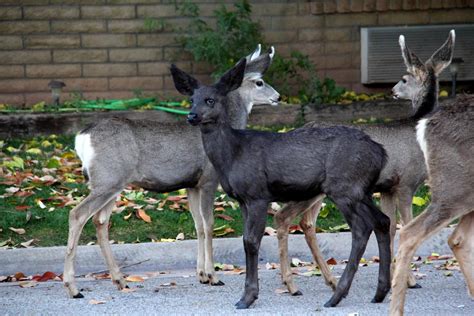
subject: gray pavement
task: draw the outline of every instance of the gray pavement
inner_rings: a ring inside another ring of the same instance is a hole
[[[220,272],[220,277],[226,284],[220,287],[199,284],[194,277],[193,270],[180,270],[148,279],[141,283],[129,283],[134,292],[126,293],[119,292],[109,280],[79,279],[78,284],[86,297],[82,299],[68,299],[61,282],[50,282],[42,283],[32,288],[21,288],[13,284],[0,283],[0,315],[91,315],[104,314],[127,315],[162,315],[166,314],[177,315],[199,314],[276,315],[348,315],[353,312],[362,315],[386,315],[388,310],[388,298],[382,303],[373,305],[370,301],[375,292],[378,264],[374,264],[366,267],[360,267],[348,296],[335,308],[324,308],[323,303],[331,297],[331,291],[324,283],[322,277],[314,277],[296,276],[296,281],[304,296],[293,297],[288,294],[278,294],[274,291],[282,287],[278,270],[267,270],[262,266],[260,270],[260,296],[256,303],[248,310],[235,310],[234,304],[241,296],[245,275],[227,275]],[[432,266],[421,266],[421,272],[428,275],[419,282],[424,288],[409,290],[406,308],[407,315],[474,315],[474,302],[468,297],[463,278],[460,272],[455,271],[451,277],[444,276],[444,271],[437,270]],[[344,266],[338,265],[332,271],[337,275],[341,275]],[[91,305],[91,300],[103,301],[105,304]],[[165,286],[174,281],[177,286]],[[133,274],[147,274],[133,270]]]
[[[282,289],[279,270],[266,270],[264,264],[268,262],[278,262],[277,242],[275,237],[266,236],[263,241],[261,253],[260,284],[260,297],[250,310],[240,311],[234,310],[234,304],[242,294],[245,276],[220,272],[220,277],[227,285],[220,287],[199,284],[194,276],[196,241],[185,241],[173,243],[114,245],[114,252],[122,265],[146,260],[150,261],[124,269],[125,273],[149,277],[143,282],[129,284],[134,292],[120,293],[109,280],[97,280],[90,278],[78,278],[78,286],[83,289],[84,299],[69,299],[61,283],[52,281],[40,283],[30,288],[22,288],[16,283],[0,283],[0,315],[86,315],[107,314],[126,315],[172,314],[210,314],[287,315],[291,314],[344,315],[355,313],[362,315],[385,315],[388,310],[388,298],[382,304],[371,304],[370,301],[375,292],[378,264],[372,263],[365,267],[360,267],[348,296],[338,307],[327,309],[322,306],[331,297],[331,291],[321,277],[295,276],[297,284],[305,295],[297,297],[276,293],[276,289]],[[408,291],[406,315],[474,315],[474,302],[469,298],[462,274],[458,271],[452,271],[452,276],[444,276],[446,271],[436,269],[435,265],[443,263],[434,261],[431,265],[422,264],[419,272],[427,275],[419,281],[423,288]],[[52,247],[46,248],[0,250],[0,276],[20,271],[26,274],[41,273],[48,271],[61,272],[65,247]],[[318,234],[319,241],[326,256],[339,260],[347,258],[350,250],[350,233]],[[244,261],[241,238],[215,239],[216,262],[240,264]],[[97,246],[80,247],[78,258],[78,274],[98,271],[105,268]],[[433,252],[450,254],[446,242],[450,229],[446,229],[439,235],[426,242],[416,254],[425,256]],[[290,255],[305,261],[311,261],[303,236],[292,235],[290,239]],[[377,254],[376,243],[372,239],[363,257],[368,258]],[[337,265],[332,272],[338,276],[342,274],[345,265]],[[105,302],[98,305],[90,304],[91,299]],[[166,271],[159,275],[156,271]],[[174,282],[176,286],[166,286]]]

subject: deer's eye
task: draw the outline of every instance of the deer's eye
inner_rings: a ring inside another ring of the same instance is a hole
[[[190,104],[193,104],[194,100],[193,102],[193,99],[191,99],[189,100]]]
[[[215,104],[215,100],[211,98],[209,98],[205,100],[206,104],[210,106],[213,106]]]
[[[407,82],[408,81],[404,78],[402,78],[402,81],[405,85]]]
[[[256,81],[256,85],[260,87],[263,86],[263,81],[259,80],[260,81]]]

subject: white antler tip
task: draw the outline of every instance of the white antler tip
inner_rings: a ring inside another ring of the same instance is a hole
[[[269,55],[271,59],[273,59],[275,52],[274,46],[271,46],[270,50],[270,54]]]

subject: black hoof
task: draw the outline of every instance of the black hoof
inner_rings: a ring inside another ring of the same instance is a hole
[[[298,290],[290,295],[294,296],[301,296],[304,294],[299,290]]]
[[[371,301],[371,303],[379,303],[383,302],[383,299],[377,298],[374,297]]]
[[[328,308],[330,307],[334,307],[338,304],[332,302],[331,300],[327,302],[324,304],[324,307]]]
[[[212,286],[222,286],[226,284],[220,280],[216,283],[211,283]]]
[[[127,289],[131,288],[127,285],[124,287]]]
[[[240,301],[235,304],[235,305],[237,309],[246,309],[250,306],[249,305],[242,301]]]
[[[418,289],[423,287],[419,284],[417,282],[415,285],[411,286],[407,287],[409,288],[412,289]]]
[[[73,296],[73,298],[84,298],[84,297],[79,291],[79,293]]]

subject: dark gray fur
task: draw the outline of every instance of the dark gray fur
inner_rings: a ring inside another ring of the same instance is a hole
[[[258,297],[258,253],[265,226],[268,204],[273,201],[287,202],[294,201],[304,201],[325,193],[332,199],[343,213],[352,230],[353,240],[349,262],[337,286],[335,293],[325,305],[329,307],[336,306],[348,292],[355,273],[371,232],[375,231],[379,245],[381,261],[377,291],[372,302],[381,302],[390,289],[390,252],[389,219],[374,205],[371,197],[375,184],[386,161],[385,150],[361,131],[345,127],[317,128],[298,129],[288,133],[274,133],[233,129],[228,118],[229,103],[226,94],[240,85],[245,64],[244,59],[220,79],[218,83],[212,86],[195,85],[189,87],[193,104],[188,120],[191,124],[200,126],[205,151],[218,173],[220,182],[225,191],[240,203],[245,223],[243,240],[246,254],[246,274],[245,291],[240,301],[236,303],[237,308],[248,308]]]

